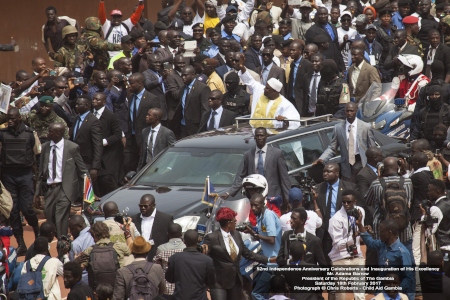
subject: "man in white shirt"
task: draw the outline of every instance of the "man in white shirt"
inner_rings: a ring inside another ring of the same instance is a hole
[[[352,16],[349,11],[345,11],[345,12],[341,14],[341,18],[340,19],[341,23],[341,27],[337,28],[338,38],[339,45],[346,69],[348,69],[348,56],[350,49],[350,41],[354,39],[357,33],[357,31],[349,26],[353,25],[352,24]]]
[[[247,73],[247,69],[244,65],[245,61],[245,56],[241,54],[239,65],[239,70],[238,74],[244,84],[250,88],[250,92],[253,96],[251,107],[251,118],[272,118],[275,120],[273,121],[254,120],[249,123],[255,128],[258,127],[273,128],[294,129],[300,127],[300,122],[292,121],[284,121],[285,119],[300,120],[300,114],[290,101],[283,97],[280,92],[284,85],[278,80],[274,78],[269,79],[265,86],[254,80],[254,78]]]
[[[304,225],[305,229],[311,234],[316,235],[316,229],[322,227],[322,217],[320,213],[320,209],[319,209],[315,200],[311,196],[313,208],[318,210],[319,215],[314,211],[310,210],[306,210],[307,214],[307,219]],[[292,209],[302,207],[303,194],[301,189],[294,187],[289,192],[289,201],[291,205]],[[281,224],[283,233],[286,231],[291,230],[291,218],[292,210],[280,217]]]
[[[345,190],[342,194],[342,206],[340,210],[336,212],[334,216],[330,219],[328,231],[332,239],[332,249],[328,255],[332,262],[332,266],[365,266],[365,260],[360,248],[360,238],[358,235],[358,228],[356,225],[356,220],[360,212],[362,215],[362,222],[364,222],[365,211],[361,207],[356,206],[357,196],[355,191],[351,190]],[[362,289],[353,292],[355,300],[365,300],[365,294]],[[346,299],[346,293],[340,292],[336,293],[336,300],[341,300]],[[364,276],[353,275],[350,277],[360,277],[357,283],[362,283],[364,280]],[[347,282],[355,282],[355,280],[350,280]],[[341,278],[346,275],[340,275]]]

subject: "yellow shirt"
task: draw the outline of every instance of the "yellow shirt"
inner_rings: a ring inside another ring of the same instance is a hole
[[[114,66],[113,65],[115,61],[121,58],[126,57],[124,53],[123,52],[122,50],[121,52],[116,55],[110,59],[110,62],[108,66],[108,70],[110,70],[114,69]]]
[[[211,91],[218,89],[219,90],[224,94],[226,93],[224,85],[222,80],[220,76],[215,72],[213,72],[208,78],[206,82]]]
[[[204,24],[204,33],[206,34],[207,29],[210,28],[215,28],[216,26],[220,21],[220,19],[218,17],[212,18],[205,13]]]

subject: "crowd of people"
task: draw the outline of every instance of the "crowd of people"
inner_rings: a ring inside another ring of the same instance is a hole
[[[425,299],[450,297],[450,201],[447,196],[450,155],[450,4],[442,0],[347,0],[313,0],[290,6],[286,0],[279,7],[267,0],[193,0],[164,0],[155,20],[146,19],[143,1],[139,1],[128,18],[116,7],[107,15],[105,0],[100,0],[97,15],[80,20],[58,15],[56,6],[46,7],[42,38],[48,57],[34,57],[31,70],[17,70],[15,79],[3,79],[11,88],[8,111],[0,114],[0,123],[8,123],[0,132],[1,181],[12,200],[10,215],[1,215],[3,225],[9,225],[18,245],[16,255],[25,257],[25,262],[7,271],[11,297],[32,297],[25,283],[36,282],[37,298],[62,299],[57,277],[64,276],[64,286],[71,290],[67,299],[208,299],[244,299],[244,294],[255,299],[320,299],[323,292],[297,292],[299,286],[309,285],[301,276],[321,276],[313,273],[259,271],[250,283],[238,268],[242,257],[264,265],[294,268],[301,266],[381,266],[385,267],[430,266],[438,271],[381,271],[370,274],[383,277],[383,286],[394,287],[388,291],[376,290],[375,299],[412,299],[421,293]],[[154,195],[146,194],[139,201],[139,215],[118,218],[118,205],[110,200],[93,213],[105,218],[92,224],[75,212],[80,206],[85,175],[91,180],[96,197],[101,197],[125,184],[130,172],[137,172],[180,138],[233,125],[236,118],[249,115],[256,145],[246,152],[232,187],[219,196],[226,201],[243,189],[251,207],[245,233],[260,244],[260,254],[248,249],[236,227],[236,216],[241,213],[222,206],[214,217],[221,227],[202,238],[196,230],[183,231],[171,216],[157,210]],[[330,115],[342,120],[334,126],[330,145],[313,164],[313,168],[323,166],[323,182],[310,188],[292,182],[281,150],[265,144],[272,130],[291,130],[300,127],[300,118]],[[411,116],[410,152],[395,158],[380,151],[372,126],[356,118],[359,103],[373,83],[389,83]],[[34,230],[35,242],[24,240],[23,220]],[[58,239],[58,257],[50,258],[49,242]],[[324,291],[329,299],[345,299],[345,292]],[[354,299],[365,299],[368,291],[361,289],[353,291]],[[39,225],[34,207],[42,210],[47,221]],[[3,240],[0,258],[4,263],[10,251]],[[0,51],[12,51],[17,42],[0,46]],[[331,158],[340,154],[340,165]]]

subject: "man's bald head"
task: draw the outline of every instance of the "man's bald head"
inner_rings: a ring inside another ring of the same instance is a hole
[[[362,50],[364,51],[366,47],[364,40],[355,40],[357,41],[353,41],[351,45],[351,49],[355,49]]]
[[[153,115],[159,119],[157,120],[161,120],[163,116],[163,113],[161,109],[159,108],[151,108],[150,110]]]
[[[334,162],[329,162],[325,164],[326,168],[328,165],[328,167],[333,169],[334,170],[338,172],[340,171],[340,168],[338,164]]]
[[[53,123],[49,125],[49,129],[51,128],[53,130],[58,133],[62,136],[64,135],[65,131],[65,125],[63,123],[59,122],[54,122],[56,123]]]
[[[113,201],[107,201],[103,206],[103,211],[105,215],[105,218],[112,217],[114,217],[119,211],[117,204]]]
[[[416,170],[420,168],[426,167],[428,162],[428,157],[425,153],[421,152],[416,152],[412,157],[412,161],[414,169],[416,169]]]

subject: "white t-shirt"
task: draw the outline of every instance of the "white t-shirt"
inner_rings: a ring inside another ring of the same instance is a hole
[[[314,235],[316,235],[316,229],[322,226],[322,219],[318,216],[316,212],[308,210],[306,211],[308,216],[305,226],[306,231]],[[290,221],[291,213],[293,212],[288,212],[280,217],[280,220],[282,228],[282,232],[284,233],[284,232],[292,229],[291,226]]]
[[[357,31],[356,30],[351,28],[350,27],[348,31],[346,31],[341,27],[337,28],[338,37],[338,41],[340,45],[344,42],[344,36],[348,34],[348,41],[353,40],[356,36],[357,35]],[[347,70],[349,68],[348,63],[348,58],[350,50],[350,44],[351,43],[347,42],[345,46],[341,51],[341,54],[343,58],[344,64]]]

